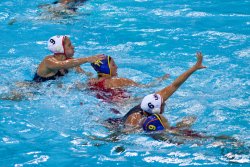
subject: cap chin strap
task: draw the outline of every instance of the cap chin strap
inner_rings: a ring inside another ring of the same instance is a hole
[[[65,55],[66,58],[69,58],[66,56],[65,49],[65,45],[64,47],[65,41],[66,36],[63,36],[62,41],[63,53],[54,53],[54,55],[58,55],[62,54]]]
[[[111,75],[109,74],[102,73],[98,73],[98,77],[111,77]]]
[[[66,36],[63,36],[62,42],[63,50],[64,53],[63,54],[67,57],[65,52],[65,48],[64,43],[65,45],[65,40]]]
[[[67,54],[61,53],[54,53],[54,55],[64,55],[65,56],[65,60],[68,60],[73,58],[69,58],[65,55]]]
[[[154,108],[152,111],[153,114],[160,114],[161,110],[160,108]]]

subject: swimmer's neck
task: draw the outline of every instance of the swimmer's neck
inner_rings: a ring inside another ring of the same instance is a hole
[[[98,79],[109,79],[113,77],[108,74],[101,74],[103,75],[98,75]]]
[[[69,3],[74,2],[74,0],[59,0],[59,3],[64,4],[65,4],[65,5]]]
[[[98,77],[98,79],[110,79],[115,77],[119,77],[117,75],[113,76],[109,74],[105,74],[101,73],[101,75],[99,72]]]
[[[142,110],[143,116],[149,116],[149,114],[147,112],[143,111]]]
[[[54,54],[53,57],[55,57],[57,60],[62,61],[69,59],[65,54]]]

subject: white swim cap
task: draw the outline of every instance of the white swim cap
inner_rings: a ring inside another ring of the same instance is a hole
[[[65,53],[64,48],[63,42],[65,37],[66,36],[60,36],[59,35],[51,37],[48,41],[48,48],[51,52],[56,53]]]
[[[160,113],[161,110],[162,98],[159,94],[152,94],[145,96],[142,101],[140,107],[141,105],[142,110],[146,111],[147,112],[152,114],[156,113]]]

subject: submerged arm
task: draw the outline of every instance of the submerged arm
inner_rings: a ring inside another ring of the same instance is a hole
[[[159,83],[164,80],[168,78],[169,78],[169,74],[165,74],[164,76],[158,78],[151,82],[147,84],[140,84],[130,79],[124,78],[117,78],[111,79],[113,80],[109,83],[110,87],[114,88],[121,87],[132,86],[141,87],[148,88],[146,87],[151,87],[158,84]]]
[[[93,73],[84,71],[80,66],[76,66],[78,67],[74,67],[74,70],[78,73],[84,74],[85,75],[89,78],[93,76]]]
[[[138,86],[138,83],[137,83],[132,80],[125,78],[112,78],[111,80],[107,80],[105,83],[106,88],[118,88],[130,86]]]
[[[164,80],[167,80],[165,79],[169,78],[170,75],[169,74],[165,74],[164,76],[157,78],[153,81],[147,84],[138,84],[138,87],[146,88],[151,87],[157,85]]]

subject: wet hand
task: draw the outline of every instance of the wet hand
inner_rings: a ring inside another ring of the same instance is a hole
[[[203,57],[201,52],[197,52],[196,54],[197,60],[196,64],[194,66],[197,70],[200,69],[206,68],[207,67],[202,65]]]
[[[101,60],[105,59],[107,56],[108,55],[102,54],[101,54],[94,55],[100,59]]]
[[[98,60],[102,60],[106,58],[107,57],[103,54],[99,54],[88,58],[88,62],[92,63]]]
[[[166,74],[161,78],[164,80],[170,77],[170,74]]]
[[[93,77],[93,73],[89,72],[85,72],[85,75],[89,77]]]

